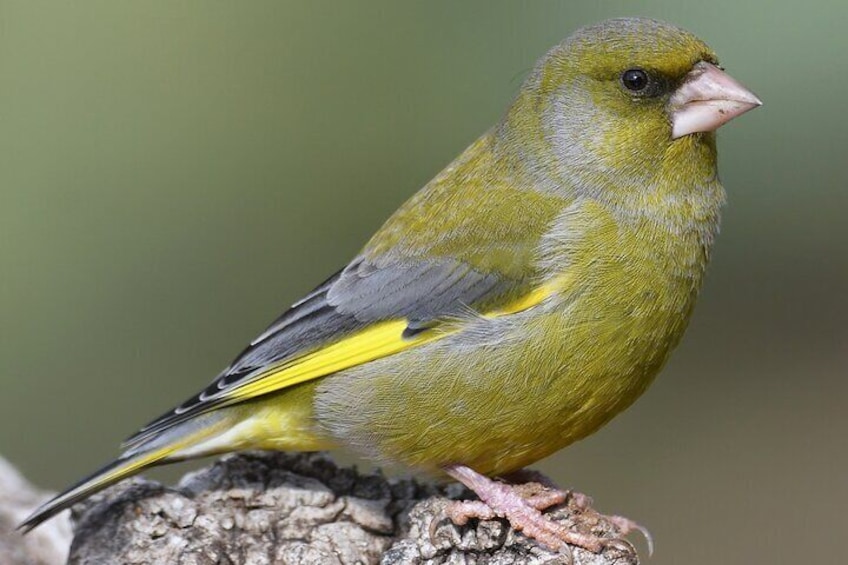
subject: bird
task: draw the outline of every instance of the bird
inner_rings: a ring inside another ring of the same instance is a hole
[[[344,447],[370,461],[462,483],[480,499],[454,502],[447,515],[458,524],[474,517],[502,517],[529,537],[555,550],[570,544],[599,551],[601,540],[560,526],[542,513],[551,503],[524,494],[507,477],[598,430],[646,391],[682,337],[703,282],[726,197],[717,172],[716,129],[763,103],[722,68],[714,51],[691,32],[647,17],[615,18],[580,28],[537,61],[502,118],[392,214],[348,264],[286,310],[202,391],[144,427],[123,444],[120,457],[42,505],[19,525],[25,532],[97,491],[152,466],[246,449],[312,451]]]

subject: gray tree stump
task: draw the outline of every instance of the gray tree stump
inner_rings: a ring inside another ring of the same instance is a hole
[[[443,507],[453,498],[472,496],[457,486],[439,487],[409,479],[387,479],[378,473],[360,474],[355,469],[339,467],[323,454],[249,453],[224,457],[213,465],[188,475],[173,489],[142,479],[124,481],[74,508],[75,533],[68,562],[77,565],[169,563],[184,565],[231,564],[318,564],[339,565],[380,563],[384,565],[415,564],[519,564],[632,565],[639,562],[631,544],[619,538],[613,526],[592,510],[581,510],[573,503],[565,504],[548,514],[564,524],[614,540],[599,556],[576,548],[569,554],[552,553],[510,528],[504,520],[474,521],[460,528],[444,519]]]

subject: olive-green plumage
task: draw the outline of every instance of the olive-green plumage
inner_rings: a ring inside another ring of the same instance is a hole
[[[362,255],[377,263],[384,257],[448,258],[509,281],[506,291],[470,307],[485,311],[549,282],[557,287],[535,307],[503,318],[487,319],[468,314],[461,322],[462,332],[330,376],[317,385],[315,418],[318,428],[342,443],[385,460],[432,470],[449,463],[463,463],[485,474],[500,474],[528,465],[593,432],[636,399],[646,389],[682,335],[701,283],[725,194],[717,180],[713,133],[671,141],[663,99],[634,101],[619,85],[620,71],[635,64],[662,72],[672,82],[680,82],[695,62],[715,57],[705,45],[681,31],[644,21],[609,24],[583,32],[553,49],[538,65],[502,122],[479,140],[394,215],[367,245]]]
[[[582,29],[542,57],[502,120],[408,201],[382,227],[349,265],[289,310],[259,338],[204,392],[131,437],[120,460],[49,503],[25,523],[29,527],[95,490],[155,463],[244,448],[311,450],[342,444],[370,458],[432,473],[447,465],[464,465],[484,474],[501,474],[521,468],[597,430],[645,391],[683,334],[703,278],[725,195],[717,177],[714,133],[705,130],[675,138],[671,135],[670,100],[698,63],[716,64],[714,52],[694,36],[673,26],[645,19],[620,19]],[[622,82],[622,73],[632,67],[648,73],[650,90],[635,92]]]

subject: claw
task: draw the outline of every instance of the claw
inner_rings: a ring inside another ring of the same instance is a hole
[[[606,519],[613,524],[622,536],[626,536],[630,532],[636,531],[640,532],[645,539],[648,547],[649,557],[653,556],[654,548],[653,538],[648,529],[633,521],[625,517],[614,515],[606,516]]]
[[[603,543],[604,549],[617,549],[622,555],[636,555],[635,547],[628,540],[621,538],[615,538],[611,539],[605,539]]]
[[[428,529],[430,543],[435,546],[435,539],[437,530],[439,525],[443,520],[439,518],[434,517],[430,522]]]

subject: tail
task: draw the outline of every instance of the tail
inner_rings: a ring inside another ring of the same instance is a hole
[[[189,457],[197,457],[216,452],[214,439],[227,429],[226,419],[218,417],[212,418],[213,414],[208,414],[181,424],[163,433],[124,453],[121,457],[92,474],[40,506],[16,528],[26,533],[55,515],[105,488],[134,475],[149,467],[176,461]]]
[[[42,505],[38,508],[17,527],[26,533],[63,510],[69,508],[78,502],[103,489],[123,479],[131,476],[139,472],[143,469],[154,465],[166,457],[167,453],[154,452],[150,454],[126,458],[120,458],[102,468]]]

